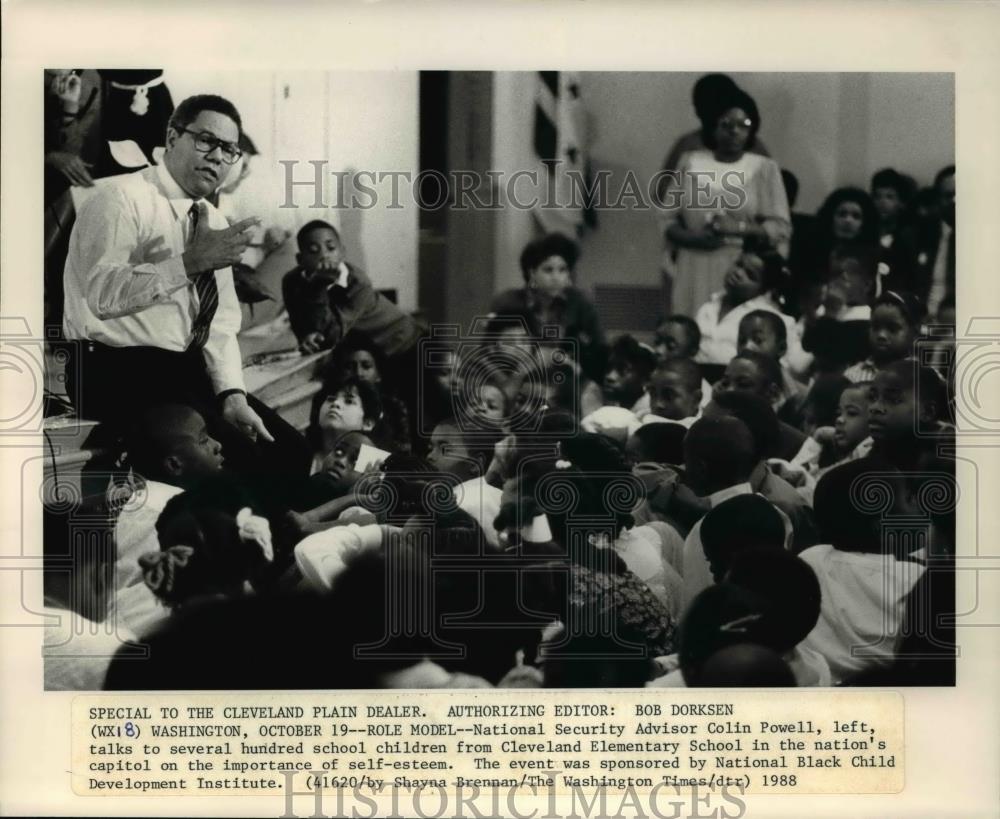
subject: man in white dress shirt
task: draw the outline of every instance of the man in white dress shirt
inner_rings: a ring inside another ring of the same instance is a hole
[[[241,154],[238,144],[242,126],[238,111],[228,100],[212,95],[199,95],[183,100],[169,120],[163,164],[115,179],[84,204],[74,225],[64,274],[66,339],[76,341],[67,368],[67,389],[82,417],[121,426],[142,406],[165,402],[190,404],[203,414],[214,437],[222,442],[231,465],[238,468],[265,460],[285,471],[296,470],[307,452],[303,441],[290,426],[246,392],[237,335],[242,317],[233,284],[231,265],[239,260],[259,219],[245,219],[230,226],[206,198],[222,185]]]

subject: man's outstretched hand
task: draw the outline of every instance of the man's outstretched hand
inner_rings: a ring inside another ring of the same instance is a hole
[[[238,429],[249,438],[254,441],[260,439],[273,443],[274,438],[268,431],[259,415],[250,407],[245,396],[241,393],[234,393],[224,398],[223,409],[223,418]]]
[[[199,217],[197,227],[182,257],[188,276],[193,278],[199,274],[231,266],[241,259],[252,238],[252,229],[261,223],[259,217],[252,217],[237,222],[226,228],[216,230],[208,227],[208,208],[204,202],[197,203]]]

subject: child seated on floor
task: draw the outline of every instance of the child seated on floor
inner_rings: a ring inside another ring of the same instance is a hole
[[[781,436],[780,423],[772,409],[760,396],[749,393],[731,391],[718,395],[706,409],[706,417],[716,417],[720,415],[730,415],[742,421],[749,430],[754,441],[754,453],[757,461],[750,478],[751,490],[762,495],[787,517],[786,529],[790,536],[792,547],[796,549],[804,548],[817,542],[815,525],[809,503],[782,475],[782,470],[775,467],[776,459],[774,454],[780,447]],[[784,459],[779,459],[781,464],[785,463]]]
[[[819,619],[821,603],[820,587],[815,574],[803,560],[779,548],[751,549],[734,553],[724,579],[700,594],[692,603],[681,626],[681,648],[677,658],[662,658],[665,669],[679,668],[651,682],[649,687],[771,685],[784,686],[827,686],[831,684],[830,669],[823,657],[803,644]],[[782,673],[766,682],[757,675],[767,668],[780,669],[783,664],[791,673],[792,681]],[[734,651],[722,664],[722,652]],[[739,627],[725,626],[739,622]]]
[[[648,402],[644,390],[656,362],[655,354],[630,335],[622,335],[611,346],[604,378],[604,395],[606,404],[628,408],[641,420],[648,411]]]
[[[936,371],[911,359],[889,363],[878,371],[868,391],[868,432],[873,441],[869,456],[883,460],[900,470],[910,468],[922,455],[953,435],[946,385]]]
[[[330,224],[320,220],[315,220],[305,225],[297,234],[298,252],[296,257],[298,266],[283,276],[282,291],[292,328],[304,353],[312,353],[335,346],[352,328],[367,335],[385,356],[392,357],[413,349],[422,332],[414,319],[373,288],[370,280],[364,272],[345,261],[344,246],[338,231]]]
[[[814,571],[821,586],[821,611],[819,621],[804,641],[806,646],[821,654],[829,664],[835,684],[865,670],[890,664],[893,659],[907,596],[924,571],[923,566],[913,560],[906,549],[916,548],[915,539],[894,538],[883,545],[881,512],[856,502],[855,498],[865,496],[864,481],[869,480],[873,486],[884,486],[885,470],[876,465],[866,468],[866,458],[831,470],[820,479],[815,490],[814,507],[823,538],[822,544],[807,549],[799,555]],[[894,551],[886,551],[886,545],[891,545]]]
[[[781,367],[782,379],[781,392],[775,402],[777,412],[782,413],[786,407],[794,411],[806,394],[806,386],[792,374],[787,360],[790,356],[788,341],[790,331],[798,346],[797,330],[791,318],[768,310],[755,310],[742,317],[739,326],[737,346],[738,352],[751,351],[765,355],[777,361]]]
[[[655,331],[654,346],[658,361],[663,364],[667,359],[680,358],[694,360],[698,354],[701,341],[701,333],[695,320],[688,316],[677,314],[666,316],[659,322]],[[702,377],[701,382],[701,407],[705,406],[711,398],[711,385]]]
[[[381,442],[385,448],[398,452],[409,452],[412,448],[411,438],[412,434],[410,413],[405,403],[396,393],[389,379],[386,359],[381,350],[366,335],[353,330],[336,346],[325,379],[338,383],[351,378],[372,384],[378,391],[382,413],[371,433],[372,438]]]
[[[671,420],[688,427],[699,417],[702,405],[702,386],[703,380],[698,366],[689,358],[668,358],[660,363],[652,373],[646,387],[649,411],[649,416]]]
[[[699,363],[724,365],[736,354],[740,324],[743,317],[754,311],[763,310],[782,316],[780,305],[773,294],[781,285],[784,273],[784,260],[779,253],[760,241],[748,239],[745,243],[743,252],[737,259],[724,281],[724,289],[714,294],[711,299],[699,308],[695,318],[701,334],[700,348],[696,359]],[[791,335],[795,333],[793,320],[786,316]]]
[[[869,324],[872,312],[870,304],[875,292],[878,262],[874,251],[867,253],[852,250],[852,255],[834,258],[831,262],[831,272],[824,287],[822,302],[816,309],[805,313],[801,319],[803,348],[814,356],[813,368],[815,372],[841,372],[847,367],[864,360],[869,354]]]
[[[804,409],[807,419],[803,429],[811,436],[790,463],[791,469],[800,468],[803,472],[800,482],[793,480],[791,475],[782,473],[784,477],[794,483],[807,499],[811,499],[816,479],[831,468],[846,461],[865,455],[872,445],[868,433],[867,407],[869,382],[853,384],[842,376],[827,374],[817,376]],[[831,420],[829,406],[830,402],[835,402]]]
[[[136,417],[126,437],[127,457],[133,473],[134,489],[132,498],[125,502],[117,517],[114,534],[116,547],[115,590],[119,590],[142,582],[142,573],[138,564],[138,556],[157,549],[156,520],[171,498],[207,479],[220,474],[224,461],[220,444],[209,436],[204,420],[198,412],[186,405],[168,404],[149,407]]]
[[[345,432],[362,432],[370,434],[380,419],[382,410],[377,390],[371,383],[352,378],[341,381],[328,383],[314,396],[311,409],[309,426],[306,434],[314,453],[310,474],[322,472],[325,459],[333,453],[337,441]]]
[[[755,352],[745,351],[738,354],[728,363],[723,378],[714,386],[714,396],[718,398],[728,393],[743,393],[758,396],[774,408],[780,399],[782,385],[782,375],[779,363],[768,356]],[[791,462],[807,438],[802,432],[789,424],[779,421],[779,436],[776,449],[767,453],[767,457],[777,457]]]
[[[171,611],[215,597],[235,598],[249,590],[270,588],[277,579],[277,573],[287,565],[285,544],[273,543],[269,520],[257,513],[257,505],[252,496],[230,477],[219,476],[171,498],[157,519],[156,530],[158,543],[156,549],[139,556],[138,561],[144,584],[122,589],[115,597],[116,615],[133,633],[142,636],[161,625]]]
[[[750,550],[784,550],[786,537],[784,522],[776,508],[760,495],[746,494],[730,498],[713,507],[701,522],[700,535],[702,546],[713,578],[716,583],[721,582],[728,572],[734,560],[738,555]]]
[[[458,482],[453,489],[458,507],[471,516],[482,529],[487,541],[495,547],[498,543],[495,530],[492,524],[500,510],[501,490],[485,482],[485,475],[493,455],[494,447],[504,434],[497,427],[491,434],[481,429],[464,430],[453,420],[439,422],[432,433],[427,461],[434,470],[453,476]]]
[[[853,382],[872,381],[877,371],[892,362],[911,357],[914,353],[914,345],[919,336],[925,312],[923,304],[912,294],[901,291],[886,290],[876,299],[872,312],[869,327],[869,342],[870,354],[866,359],[847,368],[843,375]]]
[[[676,656],[661,658],[668,673],[647,683],[647,687],[699,687],[714,686],[767,687],[792,687],[796,685],[794,674],[773,645],[777,642],[775,617],[768,601],[761,596],[730,583],[723,583],[706,588],[696,597],[686,611],[681,623],[678,651]]]

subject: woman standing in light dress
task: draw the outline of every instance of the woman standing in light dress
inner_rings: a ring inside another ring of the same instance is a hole
[[[724,277],[740,253],[744,239],[750,236],[763,236],[785,256],[791,232],[789,209],[778,166],[772,159],[750,152],[760,125],[760,117],[754,100],[740,89],[732,89],[703,121],[703,137],[707,148],[691,151],[682,156],[677,173],[667,187],[665,201],[665,235],[669,248],[676,250],[672,295],[672,311],[690,316],[722,286]]]

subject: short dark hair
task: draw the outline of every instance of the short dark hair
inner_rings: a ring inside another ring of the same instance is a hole
[[[714,507],[701,521],[700,536],[705,555],[709,560],[715,580],[720,582],[736,556],[743,551],[753,549],[784,550],[786,534],[783,520],[777,509],[761,495],[745,494],[728,499]]]
[[[638,441],[644,460],[667,464],[683,464],[683,441],[687,431],[683,425],[675,423],[658,423],[646,423],[636,429],[633,435]]]
[[[738,333],[742,332],[743,325],[749,321],[759,319],[768,323],[779,342],[787,343],[787,327],[781,316],[773,311],[758,309],[747,313],[740,321]]]
[[[125,433],[125,445],[129,463],[136,472],[144,477],[156,479],[162,475],[162,461],[173,452],[176,441],[173,436],[178,426],[192,415],[198,415],[197,410],[185,404],[173,403],[148,406],[135,416]]]
[[[735,417],[709,418],[704,416],[691,426],[684,440],[685,461],[689,452],[704,462],[712,480],[726,479],[729,485],[747,480],[759,461],[753,433],[743,421]]]
[[[679,377],[687,389],[693,391],[701,388],[702,376],[700,367],[692,359],[678,356],[666,359],[655,369],[654,373],[660,371],[674,373]]]
[[[639,343],[634,336],[624,334],[615,339],[610,349],[608,359],[608,366],[611,367],[620,362],[631,366],[645,377],[651,373],[656,365],[656,354],[647,347]]]
[[[682,314],[672,314],[667,316],[657,323],[657,327],[669,323],[679,324],[684,327],[688,337],[688,346],[691,357],[698,352],[701,340],[701,332],[697,323],[692,317]]]
[[[530,272],[551,256],[558,256],[564,259],[571,272],[579,257],[579,249],[576,243],[561,233],[551,233],[528,243],[523,250],[520,259],[520,265],[525,282],[529,280]]]
[[[297,246],[301,249],[305,240],[309,233],[319,229],[331,230],[340,242],[340,234],[334,226],[323,220],[312,220],[299,229],[296,235]]]
[[[201,94],[189,97],[181,101],[174,110],[168,122],[168,128],[176,131],[188,127],[203,111],[211,111],[227,117],[234,121],[242,138],[243,132],[242,121],[239,113],[234,104],[228,100],[220,96],[212,94]]]
[[[775,412],[765,399],[758,395],[734,391],[729,391],[712,396],[717,407],[741,421],[749,429],[754,442],[755,454],[758,460],[776,456],[780,450],[780,424]]]
[[[870,187],[873,193],[878,189],[888,188],[896,191],[900,199],[904,204],[909,202],[915,192],[912,180],[892,168],[884,168],[872,175]]]
[[[810,633],[820,617],[821,588],[814,570],[801,558],[783,549],[771,549],[764,551],[742,551],[732,557],[727,581],[768,601],[772,607],[774,629],[770,633],[776,641],[771,647],[783,652],[792,649]]]

